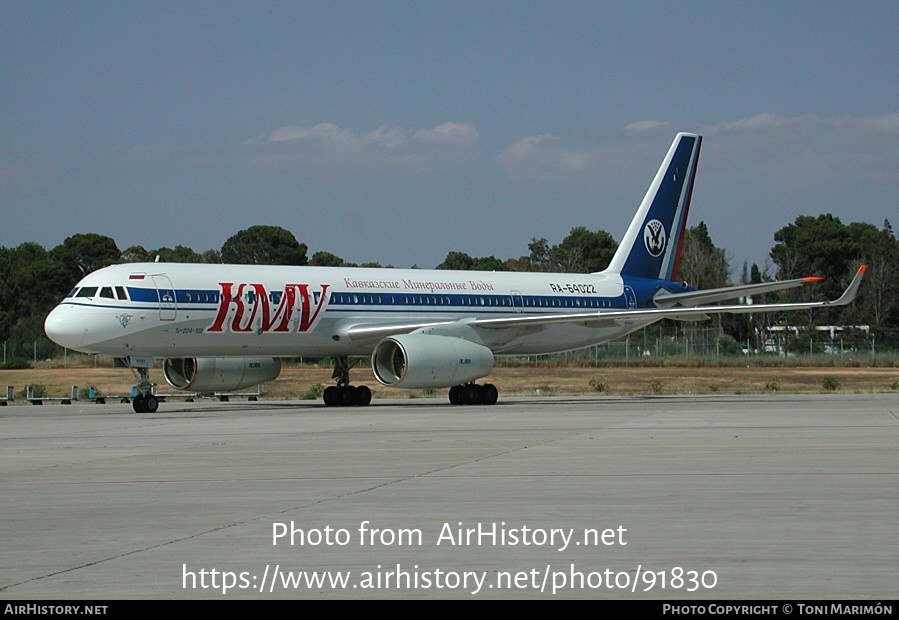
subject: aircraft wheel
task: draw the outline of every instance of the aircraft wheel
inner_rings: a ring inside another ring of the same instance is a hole
[[[144,411],[150,413],[155,413],[158,409],[159,401],[157,397],[151,394],[146,397],[144,403]]]
[[[487,383],[482,388],[482,403],[488,405],[492,405],[496,403],[498,399],[498,390],[495,385]]]
[[[142,394],[138,393],[133,399],[132,403],[132,407],[135,413],[145,413],[144,404],[145,399]]]
[[[371,389],[364,385],[357,387],[355,391],[355,404],[358,406],[366,406],[370,404],[372,397]]]
[[[462,386],[452,386],[449,390],[449,399],[451,404],[455,405],[459,405],[464,404],[462,398]]]
[[[338,403],[338,388],[332,385],[324,389],[323,396],[323,401],[326,406],[336,406]]]
[[[465,387],[466,393],[466,399],[465,397],[466,404],[479,404],[483,402],[483,390],[482,386],[473,383]]]
[[[338,398],[340,406],[353,406],[356,402],[356,390],[355,386],[348,385],[338,388]]]

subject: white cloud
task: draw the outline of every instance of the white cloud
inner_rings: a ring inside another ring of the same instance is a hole
[[[638,131],[636,132],[644,131],[670,125],[671,123],[663,121],[647,120],[645,121],[639,121],[625,126],[625,130],[632,131]]]
[[[772,127],[780,127],[789,124],[797,123],[800,118],[810,119],[814,117],[797,117],[791,118],[783,117],[770,113],[762,113],[751,117],[735,121],[723,122],[716,125],[708,126],[704,129],[704,133],[712,133],[720,131],[737,130],[749,130]]]
[[[887,133],[899,133],[899,113],[876,115],[865,116],[855,120],[859,127],[869,128]]]
[[[348,167],[379,167],[388,166],[421,170],[464,159],[478,143],[479,133],[471,124],[447,122],[428,129],[410,130],[398,128],[380,127],[364,135],[329,123],[320,123],[309,127],[297,126],[286,126],[247,141],[246,146],[255,147],[248,160],[254,165],[269,167],[281,167],[303,164],[327,165],[333,168]]]
[[[436,142],[450,145],[467,146],[478,144],[479,136],[477,130],[470,124],[448,122],[427,130],[420,130],[416,131],[412,134],[413,138],[431,142]]]
[[[568,177],[581,174],[588,168],[592,156],[589,151],[568,146],[557,136],[549,133],[522,138],[505,149],[496,158],[498,165],[512,178],[526,178],[546,180],[559,177]]]
[[[714,152],[715,166],[730,166],[735,175],[771,180],[795,177],[812,178],[816,173],[847,177],[899,177],[899,140],[894,139],[899,130],[899,113],[853,117],[822,117],[814,115],[785,116],[772,113],[761,113],[749,117],[700,127],[697,132],[706,136],[706,151]],[[648,132],[646,138],[633,136],[671,124],[659,121],[641,121],[625,126],[625,134],[598,137],[543,134],[522,138],[497,155],[498,164],[511,177],[522,179],[570,178],[577,174],[581,179],[627,174],[636,154],[657,151],[658,132]]]
[[[879,131],[889,133],[899,132],[899,113],[876,115],[871,115],[860,117],[821,117],[814,115],[806,115],[787,117],[771,113],[763,113],[734,121],[728,121],[704,127],[703,133],[714,133],[728,131],[750,131],[771,128],[775,129],[793,127],[813,128],[823,133],[834,131]]]
[[[331,123],[320,123],[310,127],[294,126],[285,126],[251,140],[251,144],[310,145],[317,145],[323,148],[357,150],[367,143],[378,143],[380,134],[385,130],[379,129],[366,136],[360,136],[347,129],[342,129]]]

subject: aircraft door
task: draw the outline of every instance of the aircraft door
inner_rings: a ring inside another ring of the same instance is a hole
[[[175,290],[169,277],[163,274],[151,275],[157,290],[159,300],[160,320],[165,321],[170,321],[176,319],[177,309]]]
[[[513,290],[510,294],[514,313],[522,313],[523,309],[523,300],[521,292],[517,290]]]
[[[630,286],[626,285],[622,288],[624,288],[624,294],[628,310],[629,309],[636,309],[637,305],[635,294],[633,290]]]

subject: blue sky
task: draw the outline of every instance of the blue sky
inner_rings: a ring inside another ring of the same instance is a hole
[[[763,265],[777,230],[801,215],[835,214],[845,223],[899,221],[899,2],[375,2],[61,2],[0,0],[0,245],[10,247],[33,240],[50,249],[74,233],[95,232],[113,237],[119,246],[219,248],[228,237],[254,224],[283,226],[314,252],[325,249],[350,261],[433,268],[452,250],[504,259],[525,255],[532,237],[559,243],[574,226],[603,229],[619,240],[676,132],[693,131],[705,136],[689,224],[706,221],[715,244],[726,249],[736,277],[744,260]]]

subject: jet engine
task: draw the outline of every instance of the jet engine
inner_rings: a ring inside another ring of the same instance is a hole
[[[281,369],[281,359],[268,357],[218,357],[216,358],[167,358],[163,365],[163,374],[168,384],[177,389],[201,392],[232,391],[247,388],[277,378]]]
[[[377,345],[372,354],[372,370],[378,381],[387,386],[399,388],[429,388],[446,387],[468,383],[489,374],[494,366],[494,355],[487,347],[460,338],[426,334],[406,334],[386,338]]]

